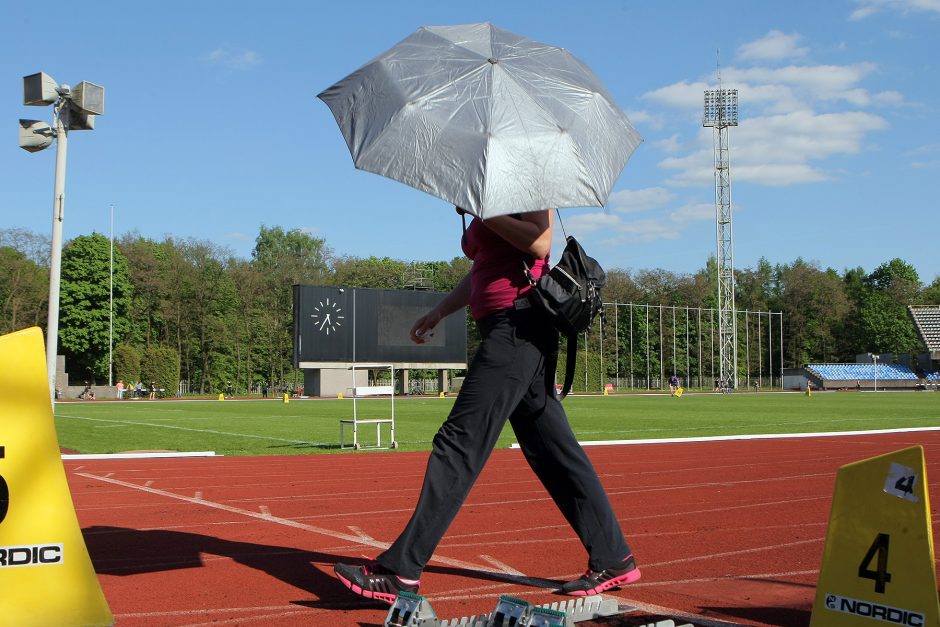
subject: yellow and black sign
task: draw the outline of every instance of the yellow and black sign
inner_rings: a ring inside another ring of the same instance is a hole
[[[909,627],[940,627],[940,605],[938,599],[931,521],[923,447],[917,446],[844,466],[838,472],[821,568],[810,627],[835,627],[893,625]]]
[[[112,625],[113,618],[94,571],[76,516],[60,455],[52,413],[45,363],[43,337],[39,328],[33,328],[0,337],[0,607],[0,626],[18,626]]]

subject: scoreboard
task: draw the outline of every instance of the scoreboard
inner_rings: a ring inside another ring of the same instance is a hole
[[[467,359],[466,314],[458,311],[441,321],[425,344],[414,344],[410,338],[410,331],[415,321],[440,302],[447,295],[440,292],[409,290],[391,290],[326,286],[295,285],[293,289],[294,309],[294,366],[302,368],[335,368],[357,363],[393,364],[402,368],[465,368]]]

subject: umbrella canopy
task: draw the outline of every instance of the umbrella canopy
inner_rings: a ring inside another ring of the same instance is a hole
[[[603,206],[617,177],[642,139],[592,71],[566,50],[536,42],[486,23],[465,25],[424,27],[318,95],[329,106],[345,138],[356,167],[392,178],[445,200],[483,218],[556,207]]]

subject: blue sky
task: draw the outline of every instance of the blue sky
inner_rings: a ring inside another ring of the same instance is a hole
[[[0,153],[0,228],[23,227],[44,235],[51,232],[55,150],[29,154],[16,147],[17,118],[51,120],[51,108],[22,106],[21,76],[44,70],[60,83],[96,82],[106,88],[106,111],[93,130],[69,133],[64,237],[109,231],[109,207],[114,206],[116,236],[131,230],[155,239],[168,235],[210,240],[247,259],[261,225],[303,229],[325,240],[337,255],[384,256],[407,260],[447,260],[459,254],[460,221],[445,202],[376,175],[356,170],[329,110],[315,95],[421,26],[485,22],[569,50],[594,69],[645,139],[616,183],[606,209],[564,209],[565,225],[605,267],[695,272],[715,253],[713,132],[701,126],[703,90],[717,87],[716,65],[720,59],[722,86],[739,89],[739,126],[730,130],[735,267],[752,269],[762,255],[773,263],[789,263],[799,257],[838,269],[861,266],[867,271],[896,256],[911,262],[926,283],[940,275],[938,240],[940,177],[940,0],[727,1],[693,2],[479,0],[470,4],[432,1],[314,3],[271,0],[263,3],[167,0],[159,3],[52,2],[7,4],[0,22],[0,113],[10,131]]]

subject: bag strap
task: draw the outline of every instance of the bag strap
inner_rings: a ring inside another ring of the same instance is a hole
[[[562,219],[560,211],[558,208],[555,208],[556,217],[557,217],[559,225],[561,226],[565,242],[566,240],[567,242],[567,235]]]
[[[562,391],[559,400],[563,400],[567,396],[570,391],[572,386],[577,356],[577,334],[568,336],[565,377]]]

